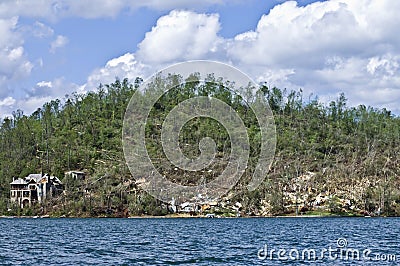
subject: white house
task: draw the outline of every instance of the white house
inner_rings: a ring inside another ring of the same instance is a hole
[[[58,194],[63,190],[63,186],[61,181],[57,177],[53,176],[38,174],[31,174],[24,178],[14,178],[10,185],[10,199],[12,203],[16,203],[22,208],[28,206],[30,206],[35,203],[39,203],[43,202],[47,197],[54,196]]]

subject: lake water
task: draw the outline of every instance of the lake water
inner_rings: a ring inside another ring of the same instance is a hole
[[[396,218],[283,218],[195,219],[187,218],[183,219],[0,219],[0,265],[94,265],[265,265],[400,265],[400,219]]]

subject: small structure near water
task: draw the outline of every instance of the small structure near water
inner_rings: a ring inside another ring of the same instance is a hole
[[[204,217],[211,218],[220,217],[220,215],[224,216],[235,217],[241,217],[242,204],[238,202],[233,203],[228,200],[224,202],[224,201],[211,200],[203,199],[202,200],[194,199],[180,203],[177,203],[173,198],[168,205],[168,210],[173,213],[182,214],[189,214],[192,216],[203,215]]]
[[[85,180],[85,172],[79,171],[67,171],[69,172],[65,172],[65,176],[69,176],[70,177],[74,180]]]
[[[10,185],[10,197],[11,203],[16,204],[22,208],[26,207],[31,206],[36,203],[40,203],[44,202],[48,198],[60,194],[63,190],[63,185],[59,178],[45,174],[31,174],[26,177],[22,178],[14,178]]]

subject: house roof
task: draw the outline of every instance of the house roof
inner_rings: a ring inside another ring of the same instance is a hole
[[[42,178],[46,176],[47,175],[42,176],[41,174],[31,174],[26,177],[25,178],[26,181],[29,182],[32,180],[37,183],[41,181]]]
[[[61,180],[57,177],[55,176],[50,176],[50,180],[53,182],[57,183],[62,184]]]
[[[13,185],[18,185],[27,184],[27,183],[24,179],[20,178],[13,180],[14,181],[9,184]]]
[[[62,183],[59,178],[58,178],[54,176],[50,176],[50,177],[48,180],[48,176],[46,173],[45,175],[39,174],[29,174],[27,177],[15,179],[12,183],[11,181],[10,185],[24,185],[29,183],[32,181],[35,183],[40,183],[44,181],[46,183],[49,179],[52,181],[58,183]]]
[[[189,202],[185,202],[180,205],[181,208],[185,208],[189,206],[189,207],[193,207],[194,203]]]
[[[66,175],[75,173],[76,174],[85,174],[85,172],[81,171],[71,170],[73,171],[69,171],[65,172]]]

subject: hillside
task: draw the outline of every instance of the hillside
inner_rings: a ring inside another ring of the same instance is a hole
[[[262,86],[259,92],[267,99],[274,114],[277,131],[277,148],[272,169],[260,187],[255,192],[248,192],[245,188],[253,170],[259,151],[257,136],[259,131],[252,112],[236,95],[218,85],[194,84],[190,86],[179,86],[165,95],[153,108],[146,130],[148,152],[158,170],[175,182],[187,185],[196,184],[202,180],[210,180],[226,166],[230,146],[228,133],[220,124],[210,119],[195,119],[186,124],[180,136],[184,153],[191,158],[199,155],[198,142],[204,136],[211,136],[217,142],[217,156],[208,175],[177,170],[167,161],[161,147],[159,126],[170,110],[180,102],[193,96],[200,95],[213,96],[233,106],[245,123],[252,146],[249,167],[235,189],[221,203],[222,209],[230,203],[239,202],[243,215],[267,215],[329,213],[347,215],[400,215],[400,118],[387,111],[364,106],[347,107],[344,94],[327,106],[305,96],[299,91],[289,91]],[[140,78],[132,85],[126,79],[106,85],[100,85],[96,91],[83,95],[68,95],[65,101],[53,100],[29,116],[18,110],[13,113],[13,117],[2,120],[0,131],[0,215],[23,215],[88,216],[164,215],[168,212],[166,206],[136,187],[124,160],[121,139],[123,120],[127,104],[140,83]],[[51,173],[59,177],[65,185],[65,193],[41,206],[20,209],[9,204],[9,184],[14,177],[24,177],[31,173]],[[86,181],[77,181],[63,177],[67,170],[81,170],[87,173]],[[210,75],[209,81],[223,84]]]

